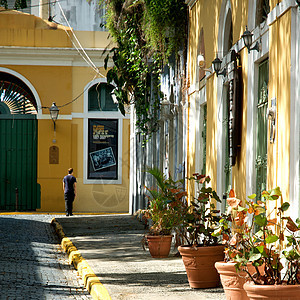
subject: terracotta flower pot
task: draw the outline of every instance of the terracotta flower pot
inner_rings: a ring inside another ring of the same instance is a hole
[[[243,271],[239,272],[236,271],[234,262],[226,262],[222,261],[224,262],[217,262],[216,261],[215,266],[220,275],[222,286],[223,286],[226,297],[227,300],[249,300],[249,299],[243,287],[243,286],[246,281],[246,272]]]
[[[300,295],[300,285],[256,285],[252,283],[245,283],[244,285],[244,289],[246,292],[250,300],[262,299],[279,300],[286,299],[288,300],[299,299]]]
[[[214,266],[217,261],[223,260],[224,256],[224,246],[220,245],[216,246],[202,247],[180,246],[177,248],[182,256],[183,262],[185,266],[188,278],[189,283],[191,288],[208,288],[215,287],[219,286],[220,282],[220,277],[217,271]]]
[[[170,251],[172,238],[172,235],[163,235],[153,236],[149,235],[145,238],[147,238],[149,250],[150,253],[153,258],[164,258],[168,257]]]

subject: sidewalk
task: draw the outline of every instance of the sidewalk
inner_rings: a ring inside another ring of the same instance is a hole
[[[142,250],[141,241],[144,231],[144,227],[140,222],[130,215],[99,215],[97,216],[85,216],[57,217],[53,223],[56,227],[58,232],[64,232],[66,237],[62,241],[74,264],[82,275],[94,299],[126,299],[144,300],[152,299],[156,300],[199,299],[226,299],[222,288],[199,290],[194,290],[189,287],[184,266],[181,258],[172,256],[173,251],[167,259],[152,259],[148,251]]]

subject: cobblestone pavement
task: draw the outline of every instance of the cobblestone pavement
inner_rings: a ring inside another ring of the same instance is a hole
[[[93,299],[83,286],[83,284],[76,270],[68,262],[67,256],[62,250],[53,229],[50,224],[51,219],[58,216],[52,215],[24,214],[9,215],[5,214],[0,214],[0,299],[10,299],[14,300],[29,299]]]

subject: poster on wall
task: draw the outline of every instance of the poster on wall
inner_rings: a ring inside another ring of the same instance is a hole
[[[118,180],[118,120],[114,119],[89,119],[88,124],[88,128],[89,132],[88,137],[88,179],[97,179],[101,180],[105,179],[110,180]]]

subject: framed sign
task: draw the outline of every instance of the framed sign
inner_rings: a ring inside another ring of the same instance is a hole
[[[89,119],[88,122],[88,179],[97,179],[101,180],[105,179],[110,180],[118,180],[118,119]]]

